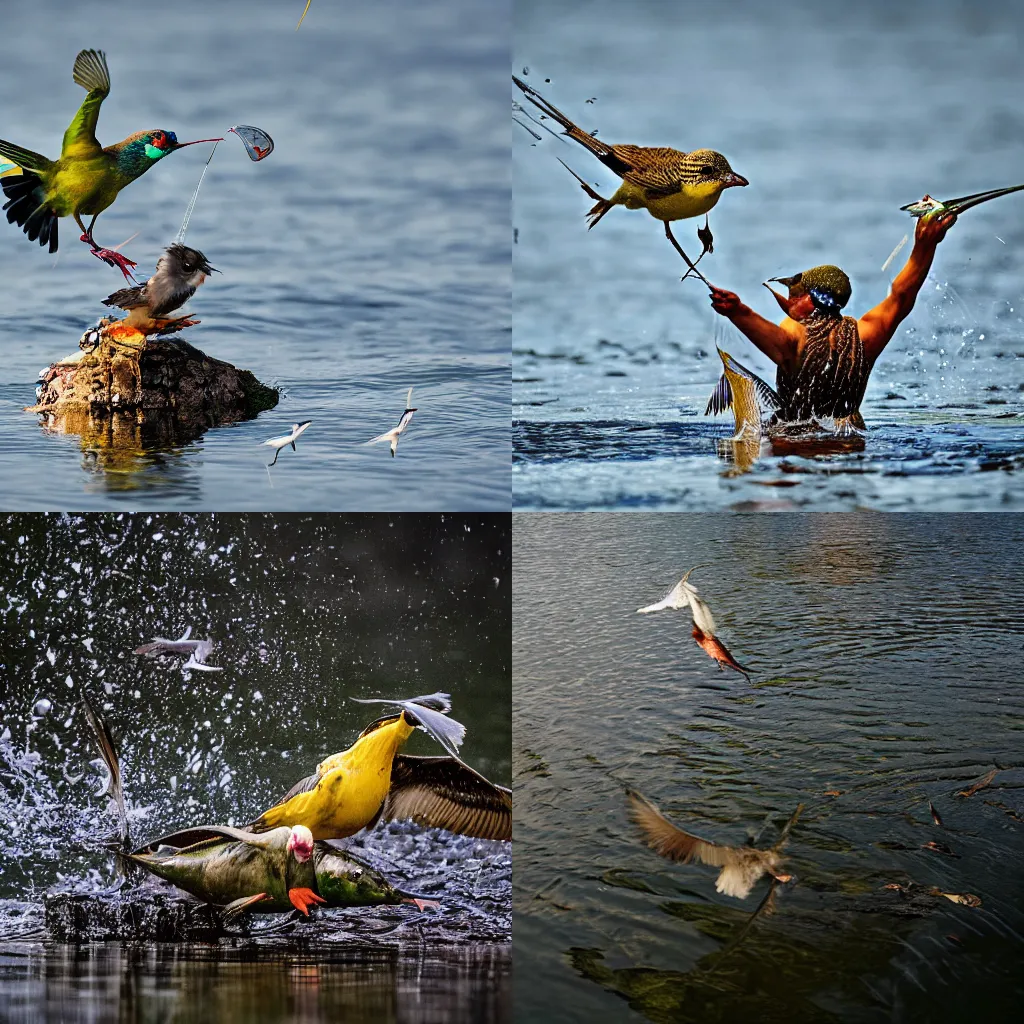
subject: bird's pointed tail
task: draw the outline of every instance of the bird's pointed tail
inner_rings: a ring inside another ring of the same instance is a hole
[[[3,207],[9,223],[16,223],[24,230],[30,241],[38,240],[40,245],[49,245],[49,252],[56,252],[58,247],[58,218],[46,204],[46,188],[40,175],[20,161],[15,165],[4,170],[0,166],[0,185],[7,200]],[[0,141],[0,155],[9,160],[17,160],[16,153],[22,156],[28,152]],[[37,154],[28,154],[44,162],[50,163]]]

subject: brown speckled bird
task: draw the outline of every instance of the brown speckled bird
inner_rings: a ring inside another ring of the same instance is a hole
[[[622,205],[629,209],[647,209],[650,214],[663,222],[666,236],[687,265],[703,282],[708,283],[680,246],[671,230],[670,221],[705,216],[716,205],[723,191],[728,187],[749,185],[747,179],[734,172],[725,156],[711,149],[697,149],[687,153],[666,147],[606,144],[582,129],[517,76],[512,79],[534,106],[561,125],[565,134],[583,146],[622,179],[622,184],[610,199],[603,198],[576,174],[570,170],[588,196],[596,201],[588,215],[591,229],[614,205]],[[713,239],[707,223],[697,234],[705,248],[700,258],[713,247]]]

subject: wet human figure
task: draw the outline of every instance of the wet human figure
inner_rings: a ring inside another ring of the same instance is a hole
[[[914,247],[906,265],[893,281],[889,296],[858,319],[841,314],[851,295],[850,279],[840,268],[830,265],[819,266],[790,277],[771,279],[787,286],[789,295],[783,296],[766,284],[787,316],[777,325],[746,306],[735,293],[711,287],[711,307],[736,325],[748,339],[777,365],[776,390],[781,403],[769,426],[831,418],[839,432],[865,426],[859,410],[871,369],[902,321],[909,315],[933,262],[936,247],[956,220],[955,213],[924,216],[917,223]]]

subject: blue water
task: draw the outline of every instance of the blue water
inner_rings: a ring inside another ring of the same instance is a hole
[[[703,285],[679,282],[681,263],[648,213],[615,208],[589,233],[583,216],[591,203],[556,160],[559,156],[606,196],[618,181],[582,148],[537,129],[541,142],[513,124],[514,323],[513,342],[514,497],[521,509],[646,507],[690,510],[765,507],[977,510],[1024,506],[1024,359],[1020,254],[1024,245],[1024,192],[965,212],[941,246],[915,309],[877,363],[862,407],[869,428],[863,453],[807,457],[768,453],[745,477],[724,477],[714,440],[732,435],[732,423],[702,415],[721,368],[715,344],[771,380],[775,369],[732,325],[711,311]],[[710,216],[716,247],[701,266],[713,283],[733,290],[765,317],[781,315],[760,282],[825,262],[841,264],[854,281],[850,312],[858,316],[879,302],[910,251],[908,244],[885,273],[882,264],[915,223],[898,208],[928,192],[943,199],[1024,181],[1020,11],[1016,6],[907,3],[665,3],[643,0],[628,7],[602,0],[583,4],[523,1],[515,7],[513,67],[557,106],[608,142],[718,148],[752,185],[727,191]],[[683,221],[674,232],[691,255],[699,253],[694,221]]]
[[[143,128],[171,128],[182,141],[219,135],[235,123],[257,124],[273,136],[277,150],[264,162],[252,164],[233,135],[218,147],[186,236],[220,269],[189,304],[202,325],[187,332],[190,342],[284,390],[279,406],[256,420],[210,431],[192,445],[113,459],[85,451],[78,437],[46,435],[23,407],[32,404],[38,370],[75,350],[82,332],[107,310],[99,301],[121,284],[120,275],[91,256],[71,221],[60,222],[61,250],[54,257],[0,220],[0,433],[0,507],[11,509],[405,509],[509,507],[509,173],[506,99],[509,5],[502,0],[446,0],[442,5],[393,0],[370,6],[315,0],[299,32],[300,0],[179,0],[169,5],[44,0],[5,11],[0,43],[0,137],[52,156],[84,93],[70,78],[75,53],[86,46],[106,50],[113,84],[100,116],[98,136],[107,145]],[[176,234],[210,147],[199,146],[174,154],[126,189],[96,225],[98,242],[112,247],[138,232],[125,249],[145,274]],[[267,477],[260,442],[307,418],[314,423]],[[418,411],[393,461],[386,447],[360,444],[397,424],[410,385]]]

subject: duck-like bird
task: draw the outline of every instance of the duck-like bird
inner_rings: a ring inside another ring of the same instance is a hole
[[[706,865],[721,869],[716,880],[716,891],[740,899],[746,898],[760,878],[767,873],[777,882],[790,882],[793,876],[783,872],[782,849],[804,806],[800,804],[784,827],[779,842],[769,849],[759,849],[752,846],[735,847],[720,845],[687,832],[670,822],[655,805],[638,793],[630,791],[629,796],[631,818],[641,831],[648,846],[667,859],[688,863],[697,860]]]
[[[0,139],[0,156],[11,163],[0,166],[0,184],[7,199],[4,208],[8,221],[20,225],[30,240],[48,246],[51,253],[58,249],[58,218],[72,216],[82,232],[81,238],[99,259],[121,270],[127,280],[136,264],[118,252],[98,246],[92,234],[97,217],[114,202],[119,192],[170,152],[201,142],[221,140],[207,139],[180,144],[174,132],[163,130],[140,131],[109,147],[100,147],[95,132],[101,104],[110,92],[110,79],[104,52],[90,49],[78,52],[73,69],[73,80],[87,92],[87,96],[63,137],[61,155],[57,161]],[[93,216],[87,229],[83,222],[82,215]]]
[[[587,215],[590,229],[615,205],[622,205],[629,209],[647,209],[652,216],[663,222],[666,236],[692,272],[708,285],[707,281],[679,245],[671,230],[671,221],[704,216],[715,206],[726,188],[749,185],[748,180],[733,171],[725,156],[711,149],[697,149],[687,153],[665,147],[644,147],[633,145],[610,145],[583,130],[530,86],[514,75],[512,80],[532,104],[563,127],[564,133],[589,151],[622,180],[622,184],[610,199],[605,199],[592,190],[589,185],[567,167],[595,204]],[[698,235],[705,249],[697,261],[713,248],[713,240],[707,222]]]
[[[168,314],[179,308],[192,297],[210,273],[218,271],[210,265],[203,253],[179,243],[172,243],[159,258],[154,274],[142,284],[114,292],[102,301],[104,305],[127,310],[129,315],[121,322],[136,328],[145,335],[174,333],[199,322],[188,317],[168,318]]]
[[[298,824],[307,825],[316,840],[345,838],[382,820],[410,818],[419,824],[486,839],[511,840],[512,796],[510,789],[493,784],[463,762],[456,754],[466,729],[448,716],[451,705],[447,694],[437,693],[408,700],[382,701],[402,708],[398,715],[390,714],[371,723],[348,750],[333,755],[318,764],[316,773],[296,783],[282,799],[247,826],[257,832]],[[448,757],[415,757],[396,753],[418,726],[448,750]]]

